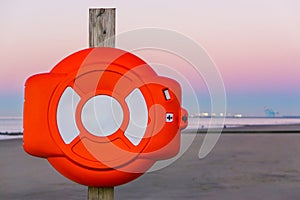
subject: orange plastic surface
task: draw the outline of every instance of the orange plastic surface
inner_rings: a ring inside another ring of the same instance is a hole
[[[144,173],[158,160],[171,158],[177,154],[180,147],[180,130],[187,126],[187,111],[181,107],[181,87],[175,80],[158,76],[148,64],[133,54],[114,48],[91,48],[74,53],[63,60],[52,69],[50,73],[40,74],[30,77],[25,85],[24,120],[24,150],[31,155],[48,159],[51,165],[63,175],[76,182],[84,185],[102,187],[114,186],[126,183],[138,177]],[[104,137],[95,136],[87,131],[82,122],[81,115],[83,107],[88,100],[98,95],[104,95],[111,96],[119,102],[123,111],[123,120],[119,129],[111,135]],[[123,135],[130,121],[130,116],[128,106],[124,100],[136,87],[140,90],[147,104],[148,116],[148,122],[144,136],[138,145],[134,145]],[[80,133],[70,144],[66,144],[60,135],[57,123],[57,107],[63,93],[69,86],[81,97],[76,109],[75,123]],[[167,119],[168,113],[172,114],[169,123]],[[168,92],[166,97],[165,90]]]

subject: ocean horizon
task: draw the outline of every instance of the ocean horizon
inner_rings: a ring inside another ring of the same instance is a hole
[[[189,117],[189,124],[186,130],[194,130],[199,128],[218,127],[222,127],[225,125],[227,127],[236,127],[256,125],[277,125],[300,124],[300,117],[294,117],[288,116],[286,117],[237,117],[239,118],[233,117],[228,117],[224,118],[224,125],[223,123],[223,118],[213,117]],[[23,132],[23,117],[0,117],[0,133],[4,134],[11,133],[16,133]]]

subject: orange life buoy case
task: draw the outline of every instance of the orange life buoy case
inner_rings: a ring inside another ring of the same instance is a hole
[[[179,84],[174,80],[164,77],[158,76],[152,68],[137,56],[119,49],[111,48],[90,48],[78,52],[67,57],[55,66],[50,73],[40,74],[30,77],[25,85],[24,120],[24,148],[26,152],[34,156],[45,158],[62,174],[70,179],[83,185],[104,187],[119,185],[131,181],[144,173],[158,160],[167,159],[176,155],[180,148],[180,130],[187,126],[187,112],[181,106],[181,89]]]

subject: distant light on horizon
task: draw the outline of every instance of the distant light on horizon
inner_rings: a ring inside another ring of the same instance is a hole
[[[236,114],[232,116],[236,117],[234,118],[242,118],[242,114]]]

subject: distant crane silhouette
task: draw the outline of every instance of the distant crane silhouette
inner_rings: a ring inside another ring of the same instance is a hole
[[[275,117],[278,113],[279,115],[279,112],[272,110],[274,109],[268,108],[266,105],[264,108],[264,112],[267,118],[268,117]]]

